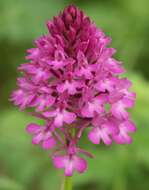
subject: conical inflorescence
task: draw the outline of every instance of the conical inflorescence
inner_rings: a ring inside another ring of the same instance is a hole
[[[111,39],[104,34],[81,10],[72,5],[65,8],[64,11],[47,23],[48,33],[35,41],[35,48],[29,49],[26,57],[27,63],[20,65],[18,69],[23,75],[17,79],[18,88],[12,93],[11,98],[15,105],[19,106],[21,110],[28,108],[32,108],[34,116],[44,120],[45,124],[42,126],[35,123],[32,123],[27,126],[27,132],[33,136],[32,143],[41,145],[45,149],[52,149],[52,159],[55,167],[64,169],[67,176],[71,176],[74,171],[81,173],[87,169],[87,161],[79,155],[83,154],[92,158],[92,155],[83,149],[80,148],[78,144],[85,129],[88,128],[88,139],[94,144],[99,144],[102,142],[107,145],[111,145],[113,141],[118,144],[128,144],[132,142],[132,138],[128,134],[135,132],[136,128],[134,124],[131,120],[127,109],[134,107],[135,97],[135,93],[128,91],[132,83],[127,79],[119,76],[125,72],[121,62],[117,61],[112,57],[116,50],[107,46],[111,43]]]

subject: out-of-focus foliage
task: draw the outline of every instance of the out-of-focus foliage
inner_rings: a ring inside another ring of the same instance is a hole
[[[48,156],[49,152],[45,152],[38,147],[31,145],[31,138],[26,134],[25,129],[26,124],[34,121],[34,118],[17,110],[8,102],[8,98],[11,91],[15,86],[15,79],[17,75],[16,68],[20,63],[24,62],[25,50],[32,45],[32,40],[47,32],[45,25],[46,20],[50,19],[68,4],[73,2],[85,11],[96,23],[100,27],[114,40],[112,46],[118,49],[116,57],[125,62],[125,66],[129,71],[127,75],[132,80],[134,85],[133,90],[137,92],[137,100],[136,105],[132,113],[134,119],[138,127],[138,131],[134,136],[134,141],[132,145],[125,146],[115,145],[108,147],[102,145],[98,146],[93,146],[86,138],[82,139],[81,147],[86,147],[87,150],[92,150],[95,156],[94,160],[88,158],[89,166],[88,171],[84,174],[80,176],[78,174],[74,176],[75,189],[82,190],[127,190],[131,189],[140,190],[149,190],[149,139],[149,115],[149,67],[148,63],[149,59],[149,50],[148,46],[149,40],[148,36],[149,22],[149,1],[147,0],[51,0],[0,0],[0,190],[55,190],[60,189],[60,184],[62,180],[62,172],[58,172],[54,169]]]

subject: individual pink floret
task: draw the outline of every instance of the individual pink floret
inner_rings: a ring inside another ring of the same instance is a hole
[[[85,172],[87,168],[87,164],[86,160],[82,158],[77,156],[78,155],[66,155],[62,156],[54,156],[53,158],[53,162],[55,167],[60,169],[63,168],[64,168],[65,174],[67,176],[72,176],[74,171],[76,171],[80,173],[81,173]]]
[[[51,132],[47,129],[49,128],[45,126],[41,126],[34,123],[32,123],[28,125],[26,129],[28,133],[32,134],[33,136],[32,142],[33,144],[37,144],[41,143],[44,150],[45,149],[50,149],[54,147],[55,145],[56,147],[56,141],[54,137],[53,137]]]

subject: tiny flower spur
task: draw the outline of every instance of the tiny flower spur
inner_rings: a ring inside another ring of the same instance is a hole
[[[17,81],[17,88],[12,94],[10,100],[22,110],[30,107],[35,111],[31,114],[41,119],[46,123],[42,126],[34,123],[29,124],[26,129],[28,133],[32,135],[32,143],[41,145],[44,150],[51,150],[51,156],[54,166],[59,169],[64,169],[65,176],[72,176],[74,172],[82,173],[87,170],[87,162],[83,156],[93,157],[90,153],[80,148],[78,144],[81,137],[85,129],[88,128],[88,139],[94,144],[98,144],[103,143],[109,146],[114,142],[118,144],[129,144],[133,141],[129,133],[134,133],[136,129],[135,125],[131,119],[130,114],[127,109],[133,107],[135,102],[135,93],[129,91],[132,84],[127,78],[120,77],[125,71],[121,63],[112,57],[116,50],[107,46],[111,43],[111,39],[105,35],[101,29],[97,28],[95,24],[80,10],[71,4],[61,13],[51,21],[47,22],[48,33],[35,41],[35,48],[29,49],[26,57],[27,63],[20,65],[18,69],[23,75]],[[105,109],[108,105],[109,109]]]

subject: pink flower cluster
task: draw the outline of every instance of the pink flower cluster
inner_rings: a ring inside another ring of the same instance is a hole
[[[33,115],[46,121],[44,126],[32,123],[27,126],[27,132],[33,136],[32,143],[41,145],[43,149],[52,149],[52,159],[55,167],[64,169],[67,176],[71,176],[74,171],[81,173],[87,169],[87,161],[79,155],[83,154],[92,158],[92,155],[83,149],[79,148],[78,143],[85,129],[89,127],[88,139],[94,144],[99,144],[102,142],[107,145],[111,145],[113,141],[118,144],[128,144],[132,142],[132,138],[128,134],[135,132],[136,128],[134,124],[131,120],[127,109],[134,107],[135,93],[128,91],[132,83],[126,78],[121,78],[118,76],[125,72],[121,62],[117,61],[112,57],[116,50],[107,46],[111,43],[111,39],[104,34],[81,10],[72,5],[64,9],[64,11],[47,23],[48,30],[48,34],[34,41],[36,47],[28,50],[28,54],[26,58],[29,62],[19,66],[18,70],[24,74],[17,81],[18,89],[13,92],[11,96],[11,101],[22,110],[29,108],[34,108]]]

